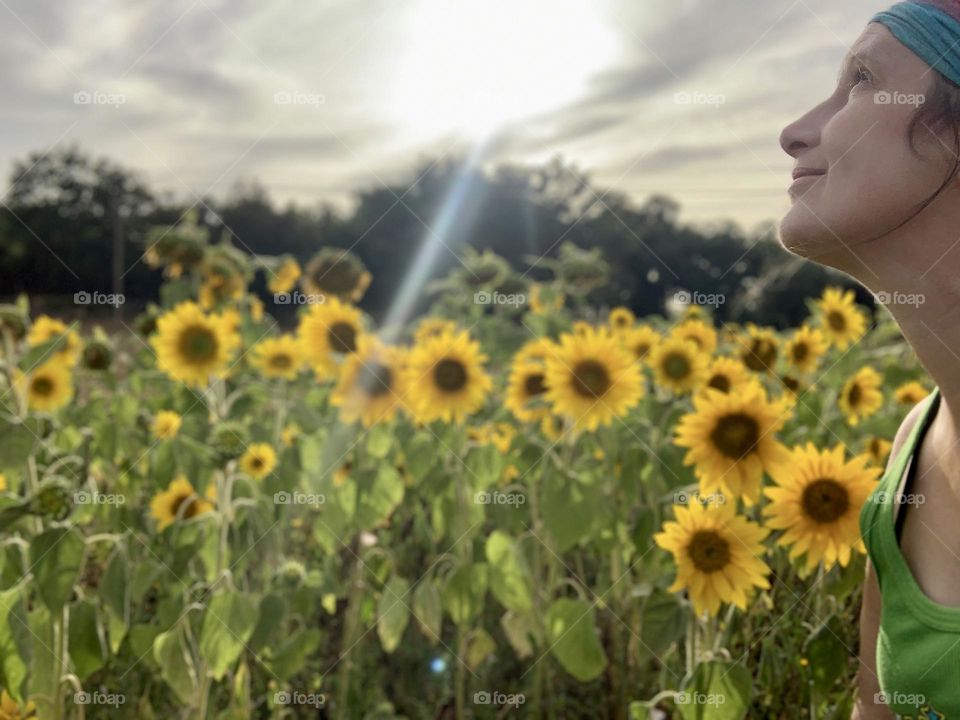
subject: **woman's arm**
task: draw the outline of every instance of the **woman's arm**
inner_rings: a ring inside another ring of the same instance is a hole
[[[895,716],[884,703],[879,702],[880,687],[876,669],[876,650],[881,614],[882,600],[875,571],[868,558],[866,565],[860,623],[859,666],[857,678],[858,689],[856,701],[851,720],[893,720]],[[890,468],[918,418],[922,409],[923,401],[915,406],[903,420],[893,441],[887,463],[887,471]]]

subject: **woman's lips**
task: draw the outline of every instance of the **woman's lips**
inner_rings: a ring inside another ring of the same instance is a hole
[[[788,189],[788,193],[793,193],[800,188],[804,186],[810,186],[819,178],[826,174],[825,171],[818,170],[810,168],[794,168],[792,175],[794,180]]]

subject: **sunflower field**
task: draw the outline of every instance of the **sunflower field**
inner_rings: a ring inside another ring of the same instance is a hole
[[[430,286],[432,312],[374,325],[357,306],[373,278],[349,251],[327,247],[302,266],[292,257],[252,257],[189,222],[155,231],[146,259],[167,277],[157,306],[112,332],[31,311],[27,297],[0,309],[0,719],[12,718],[577,718],[849,718],[857,663],[857,621],[864,562],[857,515],[880,474],[899,422],[931,386],[887,315],[873,319],[848,291],[832,288],[810,302],[809,322],[788,330],[716,322],[710,308],[680,302],[672,316],[636,318],[627,308],[594,308],[588,298],[609,271],[599,253],[568,246],[540,266],[536,283],[492,253],[471,253],[462,268]],[[256,281],[273,295],[251,293]]]

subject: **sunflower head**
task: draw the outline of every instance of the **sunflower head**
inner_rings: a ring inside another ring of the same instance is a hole
[[[716,349],[718,341],[717,332],[711,323],[698,318],[686,319],[671,331],[672,336],[692,341],[700,351],[708,355],[712,354]]]
[[[304,362],[304,355],[299,339],[289,334],[285,334],[278,337],[264,340],[255,345],[251,353],[250,362],[264,377],[291,380],[295,380]]]
[[[778,352],[778,340],[776,335],[772,330],[749,325],[747,336],[741,340],[741,359],[748,368],[756,372],[772,372],[776,363]]]
[[[189,480],[182,473],[172,481],[166,490],[158,493],[150,502],[151,515],[156,520],[158,531],[162,531],[176,521],[192,519],[212,511],[214,506],[209,498],[198,496]]]
[[[57,341],[56,352],[49,357],[69,366],[75,365],[81,354],[82,345],[79,335],[62,321],[46,315],[40,315],[33,323],[27,336],[27,341],[30,347],[35,347],[51,341]]]
[[[804,325],[799,328],[785,345],[784,350],[784,356],[788,364],[797,370],[804,373],[809,372],[815,369],[819,360],[826,351],[827,347],[826,338],[820,330]]]
[[[866,328],[866,318],[862,310],[857,307],[853,290],[833,287],[828,287],[816,304],[820,317],[820,327],[828,342],[842,350],[862,337]]]
[[[903,405],[913,406],[923,400],[928,394],[928,390],[920,383],[916,381],[910,381],[899,386],[895,391],[894,396],[897,402]]]
[[[301,283],[306,293],[327,297],[328,302],[333,297],[349,302],[359,302],[365,293],[371,281],[371,276],[358,257],[348,250],[330,247],[321,250],[308,262],[303,272]]]
[[[371,336],[362,338],[358,350],[345,361],[336,387],[331,396],[331,404],[339,408],[341,418],[346,424],[359,420],[365,428],[379,422],[387,422],[393,418],[402,404],[405,394],[402,384],[404,353],[401,349],[388,346]]]
[[[508,381],[505,404],[518,420],[525,422],[531,422],[539,420],[547,414],[545,369],[543,364],[535,361],[514,361]]]
[[[168,410],[164,410],[157,413],[152,424],[152,432],[157,439],[171,439],[177,435],[182,425],[182,416],[174,411]]]
[[[859,528],[859,511],[876,484],[881,469],[867,466],[868,457],[861,455],[845,461],[843,446],[839,444],[831,449],[820,451],[812,443],[792,449],[791,462],[773,473],[776,486],[764,488],[770,501],[764,509],[768,527],[785,531],[779,540],[780,544],[790,548],[791,559],[806,554],[806,569],[810,570],[821,561],[827,570],[837,563],[846,567],[853,551],[865,552]]]
[[[686,393],[692,391],[703,383],[706,377],[708,364],[708,356],[701,352],[693,341],[676,336],[668,337],[658,343],[650,353],[648,363],[653,372],[657,385],[668,389],[675,393]]]
[[[616,331],[623,331],[633,327],[636,321],[634,313],[628,308],[624,306],[619,306],[614,308],[609,312],[608,319],[608,325]]]
[[[287,255],[282,258],[275,270],[269,271],[268,287],[270,291],[275,294],[284,294],[290,292],[295,286],[302,273],[301,267],[294,257]]]
[[[52,359],[26,373],[15,371],[14,386],[20,396],[25,398],[27,406],[31,411],[42,412],[54,412],[64,407],[71,401],[74,392],[73,377],[70,367],[57,359]]]
[[[652,351],[660,341],[661,337],[660,333],[651,326],[643,324],[632,327],[620,333],[620,337],[623,345],[627,350],[631,352],[638,361],[646,361]]]
[[[157,366],[173,378],[195,386],[205,386],[213,377],[221,377],[227,372],[230,361],[240,341],[238,334],[225,317],[204,312],[194,302],[183,302],[157,320],[157,333],[150,339],[157,356]]]
[[[492,381],[483,366],[487,358],[480,350],[479,344],[464,330],[432,337],[415,345],[408,353],[404,367],[402,381],[409,407],[418,422],[425,423],[435,420],[462,422],[483,405],[492,386]]]
[[[324,379],[334,376],[344,357],[356,352],[363,332],[362,316],[359,309],[334,297],[328,297],[325,302],[311,306],[309,310],[301,319],[297,333],[308,364],[311,365],[319,379]]]
[[[854,425],[858,424],[860,420],[873,414],[882,407],[883,402],[882,385],[882,379],[878,372],[869,366],[864,366],[846,381],[841,389],[838,403],[849,424]]]
[[[542,315],[561,310],[565,302],[565,297],[562,291],[558,287],[535,282],[530,285],[528,299],[531,311],[535,314]]]
[[[744,364],[736,358],[721,356],[715,358],[711,363],[706,374],[702,389],[711,388],[726,393],[735,392],[738,388],[747,383],[756,381]]]
[[[240,458],[240,468],[248,475],[257,480],[261,480],[272,472],[277,464],[277,455],[272,446],[267,443],[255,443],[250,445]]]

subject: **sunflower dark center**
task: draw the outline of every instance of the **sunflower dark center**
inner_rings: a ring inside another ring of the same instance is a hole
[[[189,503],[183,513],[182,518],[187,519],[196,516],[198,509],[198,504],[192,494],[188,495],[184,494],[176,497],[173,501],[171,509],[173,517],[178,517],[181,507],[185,503]]]
[[[250,464],[253,469],[257,470],[261,469],[264,465],[264,460],[258,456],[254,456],[251,460]]]
[[[729,563],[731,558],[729,544],[723,537],[713,530],[700,530],[695,533],[691,539],[687,549],[690,559],[699,571],[705,573],[711,573],[724,569]]]
[[[634,347],[634,352],[637,358],[641,359],[649,352],[650,348],[650,344],[646,342],[639,342]]]
[[[757,421],[752,417],[743,413],[732,413],[723,416],[719,419],[710,436],[712,442],[715,448],[728,458],[739,460],[754,450],[759,438],[759,429]]]
[[[809,349],[805,343],[798,343],[793,346],[792,350],[792,354],[795,361],[801,362],[807,358]]]
[[[799,381],[795,378],[791,376],[785,376],[781,378],[781,380],[785,387],[792,392],[796,393],[799,389],[800,385]]]
[[[320,263],[312,274],[314,284],[320,289],[339,296],[346,295],[355,289],[359,281],[359,272],[346,261],[335,260]]]
[[[527,376],[524,383],[524,390],[526,395],[531,397],[542,394],[547,390],[544,381],[544,375],[540,373],[536,373]]]
[[[186,329],[182,334],[180,338],[179,348],[183,357],[188,361],[197,362],[205,362],[213,360],[217,354],[219,346],[216,335],[208,327],[194,326]]]
[[[848,390],[847,397],[848,402],[851,407],[856,407],[862,398],[862,390],[858,383],[853,383]]]
[[[328,340],[331,348],[334,352],[343,353],[351,353],[356,351],[356,329],[350,323],[344,322],[336,322],[328,329]]]
[[[708,383],[708,386],[721,391],[721,392],[728,393],[730,389],[731,385],[729,378],[722,374],[717,374],[712,376]]]
[[[436,384],[442,391],[454,393],[460,390],[466,385],[467,379],[467,375],[466,370],[463,364],[457,360],[449,358],[445,358],[436,363],[434,370],[434,377]]]
[[[573,389],[579,394],[591,398],[598,398],[602,396],[609,390],[611,383],[607,369],[603,364],[595,360],[585,360],[578,363],[573,370]]]
[[[31,386],[34,394],[42,396],[48,396],[52,394],[54,390],[54,383],[48,377],[39,377],[34,379]]]
[[[762,338],[753,341],[743,358],[745,364],[751,369],[756,371],[767,370],[775,363],[777,351],[776,347],[771,341]]]
[[[293,360],[289,355],[283,354],[275,354],[270,359],[270,364],[272,368],[279,370],[285,370],[291,368],[293,365]]]
[[[846,327],[846,319],[843,313],[834,311],[828,313],[826,317],[828,324],[833,331],[843,331]]]
[[[392,372],[390,368],[382,363],[370,362],[362,366],[359,372],[357,382],[362,391],[368,395],[374,397],[379,397],[389,393],[392,386]]]
[[[802,505],[805,515],[816,522],[822,524],[834,522],[846,513],[850,503],[848,494],[844,487],[833,479],[822,478],[814,481],[805,488],[802,497]]]
[[[684,353],[671,353],[666,356],[663,363],[663,368],[666,375],[675,380],[683,379],[689,375],[691,371],[691,364],[689,359]]]

